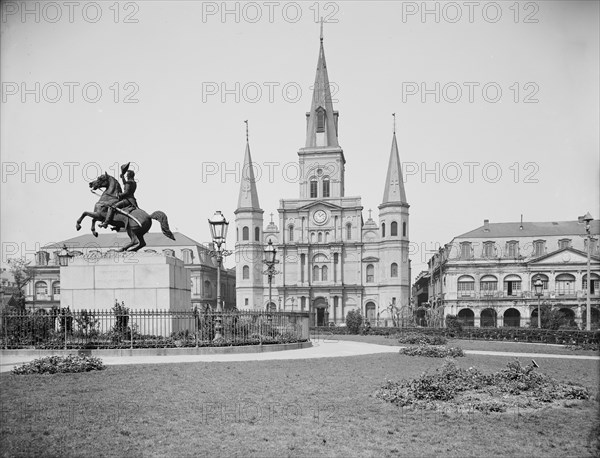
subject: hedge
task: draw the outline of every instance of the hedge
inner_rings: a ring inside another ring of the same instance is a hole
[[[600,330],[587,331],[583,330],[555,330],[532,328],[515,328],[511,327],[491,328],[464,327],[460,330],[444,328],[406,327],[402,328],[394,327],[371,327],[370,329],[362,328],[360,335],[380,335],[394,337],[414,332],[430,335],[438,335],[450,338],[472,340],[490,340],[528,342],[536,342],[552,344],[575,345],[590,344],[595,346],[600,345]],[[349,334],[347,327],[315,327],[310,329],[312,334]]]

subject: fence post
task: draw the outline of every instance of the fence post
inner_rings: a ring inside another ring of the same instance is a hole
[[[64,350],[67,350],[67,323],[66,314],[65,312],[63,325],[64,329]]]

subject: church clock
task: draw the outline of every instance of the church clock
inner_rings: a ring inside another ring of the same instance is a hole
[[[313,221],[317,224],[321,225],[325,223],[326,222],[328,218],[328,214],[323,210],[318,210],[313,213]]]

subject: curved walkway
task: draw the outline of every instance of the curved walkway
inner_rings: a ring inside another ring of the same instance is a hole
[[[397,353],[401,346],[389,346],[353,341],[322,340],[313,342],[313,346],[309,348],[265,353],[216,354],[212,355],[185,355],[149,356],[100,357],[106,365],[152,364],[198,362],[218,362],[257,361],[322,358],[354,356],[383,353]],[[517,357],[556,358],[587,360],[600,360],[600,356],[562,355],[554,354],[465,350],[465,354],[479,355]],[[0,364],[0,372],[7,372],[12,370],[13,366],[33,360],[36,357],[13,356],[15,357],[2,357]]]

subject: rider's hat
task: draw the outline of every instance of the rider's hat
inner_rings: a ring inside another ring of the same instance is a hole
[[[130,162],[127,163],[122,165],[121,166],[121,173],[124,174],[129,170]]]

